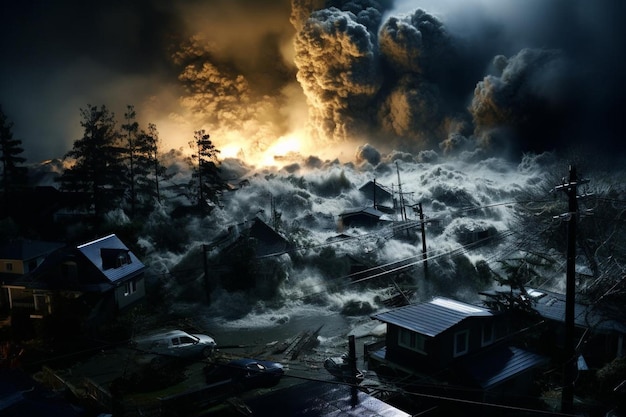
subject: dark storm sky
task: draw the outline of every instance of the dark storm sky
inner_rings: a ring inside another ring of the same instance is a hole
[[[89,104],[108,104],[120,117],[126,104],[140,106],[152,97],[159,97],[160,112],[166,114],[172,111],[180,94],[176,68],[172,64],[171,56],[179,42],[201,31],[224,50],[252,52],[274,39],[252,45],[245,43],[273,28],[277,36],[292,37],[294,30],[290,22],[291,5],[289,0],[189,0],[173,2],[162,0],[87,2],[74,0],[26,1],[2,5],[3,22],[0,28],[3,56],[0,68],[0,105],[14,124],[14,136],[23,141],[29,161],[61,157],[80,136],[79,109]],[[396,0],[392,11],[381,7],[385,19],[401,12],[410,13],[419,7],[441,19],[447,32],[453,37],[459,53],[446,70],[455,79],[437,80],[443,98],[455,101],[457,108],[470,105],[475,86],[494,71],[490,64],[494,56],[501,54],[509,59],[509,72],[515,71],[518,60],[510,60],[524,48],[559,50],[565,58],[557,73],[553,66],[528,72],[534,81],[524,87],[545,88],[559,84],[557,109],[537,114],[520,104],[523,115],[518,117],[532,148],[542,149],[573,144],[592,144],[594,148],[621,152],[625,128],[626,53],[626,2],[619,0]],[[269,67],[256,63],[250,65],[257,74],[248,79],[266,81],[274,76]],[[288,77],[296,68],[287,66],[276,77]],[[276,89],[283,87],[285,82],[266,83]],[[320,1],[300,2],[320,5]],[[334,0],[335,5],[348,4]],[[262,26],[265,32],[255,29]]]

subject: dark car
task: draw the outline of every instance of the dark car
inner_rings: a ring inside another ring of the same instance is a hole
[[[263,387],[269,387],[277,384],[280,380],[284,373],[283,367],[280,363],[274,362],[244,358],[235,360],[222,364],[215,364],[205,368],[206,383],[212,384],[224,381],[229,380],[237,387],[243,389],[249,389]]]

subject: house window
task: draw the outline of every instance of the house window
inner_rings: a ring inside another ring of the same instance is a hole
[[[47,303],[47,299],[45,294],[33,294],[34,302],[34,309],[38,311],[47,310],[48,305]]]
[[[494,339],[494,326],[493,322],[489,322],[491,323],[487,323],[483,324],[482,329],[482,346],[484,346],[492,343]]]
[[[5,265],[5,268],[7,272],[13,271],[13,267],[12,263],[7,262]]]
[[[115,267],[117,268],[127,264],[130,264],[131,262],[130,256],[128,252],[124,252],[126,253],[121,253],[117,255],[115,263]]]
[[[137,284],[135,280],[132,280],[125,283],[125,288],[124,295],[127,296],[128,296],[136,292],[137,290]]]
[[[466,330],[455,333],[454,338],[454,357],[458,357],[467,353],[469,349],[469,330]]]
[[[399,346],[415,351],[419,353],[426,354],[425,345],[425,338],[423,335],[410,331],[406,329],[400,328],[398,336],[398,342]]]

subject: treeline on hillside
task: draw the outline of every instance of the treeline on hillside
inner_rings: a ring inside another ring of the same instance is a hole
[[[152,122],[143,128],[138,124],[136,111],[132,105],[128,105],[120,124],[106,105],[96,106],[88,105],[80,111],[83,136],[74,142],[73,147],[64,157],[65,162],[63,171],[57,179],[58,189],[65,198],[54,203],[56,209],[64,209],[80,214],[81,222],[86,220],[91,232],[97,234],[104,223],[104,215],[116,209],[122,209],[131,221],[139,222],[162,201],[162,182],[169,178],[160,160],[161,151],[158,128]],[[16,222],[20,232],[40,237],[35,222],[29,223],[27,218],[38,198],[45,199],[45,195],[32,196],[34,184],[29,183],[29,175],[21,139],[13,138],[13,124],[0,107],[0,220],[0,237],[11,234],[6,222]],[[207,214],[218,203],[221,193],[227,186],[221,177],[217,155],[220,151],[214,146],[208,133],[198,129],[189,143],[193,154],[186,159],[192,171],[191,180],[177,191],[191,202],[188,212]],[[39,204],[49,204],[48,200]]]

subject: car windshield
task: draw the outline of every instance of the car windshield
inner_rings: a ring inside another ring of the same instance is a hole
[[[181,339],[181,344],[193,344],[198,343],[200,339],[196,337],[190,335],[188,336],[181,336],[180,341]]]
[[[186,335],[188,336],[183,336],[172,338],[172,345],[194,344],[198,343],[200,339],[190,335]]]
[[[262,365],[258,363],[251,363],[253,364],[249,364],[248,367],[249,369],[257,371],[261,371],[265,370],[265,367]]]

